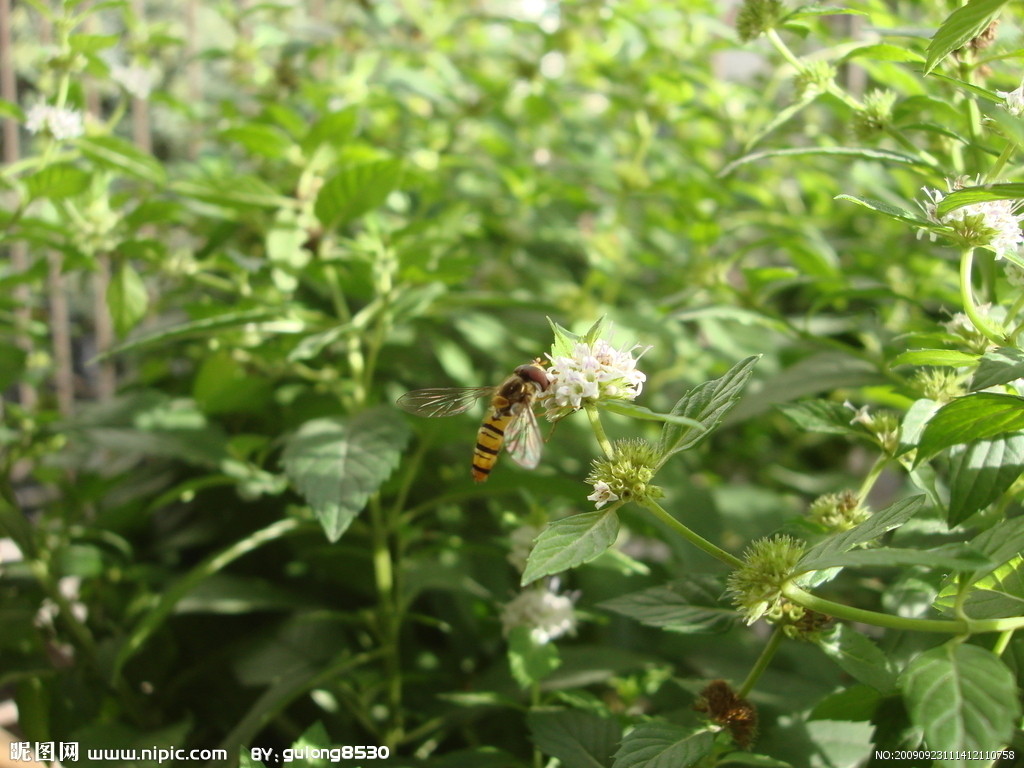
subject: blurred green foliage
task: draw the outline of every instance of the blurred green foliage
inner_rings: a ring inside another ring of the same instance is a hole
[[[1014,329],[997,359],[985,339],[944,326],[963,305],[955,249],[910,225],[950,234],[917,210],[921,186],[946,190],[946,179],[1013,180],[1020,130],[996,92],[1019,85],[1021,10],[999,2],[941,3],[859,1],[829,9],[750,3],[573,0],[189,3],[136,4],[33,1],[16,5],[13,22],[20,103],[0,102],[0,115],[30,126],[36,105],[90,111],[81,136],[22,129],[23,156],[5,165],[0,312],[4,556],[0,568],[0,685],[19,705],[18,739],[116,747],[220,747],[252,766],[249,747],[377,745],[399,766],[603,766],[864,765],[877,749],[940,748],[926,723],[994,710],[1013,718],[1022,647],[1010,631],[952,648],[938,635],[872,628],[809,645],[743,626],[722,596],[726,569],[638,507],[621,508],[616,546],[550,584],[575,600],[576,634],[549,645],[502,633],[502,606],[518,593],[524,545],[548,523],[592,509],[584,479],[600,450],[583,413],[551,429],[540,468],[530,473],[504,458],[484,486],[469,481],[469,460],[479,412],[445,421],[406,418],[392,404],[407,389],[491,385],[551,348],[548,318],[581,333],[604,315],[618,344],[649,346],[641,404],[658,413],[747,357],[761,355],[742,402],[736,390],[721,430],[659,469],[664,508],[694,532],[732,553],[780,529],[818,544],[827,532],[798,517],[821,494],[871,489],[864,502],[902,524],[888,546],[921,551],[966,540],[1003,569],[985,576],[985,594],[1015,602],[1020,424],[974,433],[997,405],[1019,419],[1017,403],[969,398],[970,419],[949,412],[922,438],[925,421],[978,370],[1005,388],[1020,364]],[[979,563],[958,550],[928,569],[902,554],[898,570],[864,562],[826,585],[832,600],[916,619],[935,607],[959,619],[964,598],[942,571]],[[745,681],[767,645],[776,653],[749,697],[760,713],[752,754],[732,751],[737,722],[715,737],[694,707],[709,680]],[[949,664],[999,683],[953,712],[925,708],[927,686]],[[1013,325],[1018,291],[988,252],[978,251],[976,291]],[[927,448],[929,461],[915,464],[841,403],[888,409],[908,449]],[[605,413],[609,438],[658,437],[661,424]],[[948,745],[995,750],[1020,736],[995,716],[989,743]],[[153,92],[133,100],[126,65],[151,73]],[[1001,12],[1002,24],[988,49],[970,43]],[[904,497],[925,493],[927,502],[911,521]],[[658,613],[678,602],[686,618]],[[929,366],[949,373],[943,389]]]

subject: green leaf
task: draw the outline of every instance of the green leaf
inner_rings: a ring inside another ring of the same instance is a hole
[[[989,393],[976,393],[957,398],[940,408],[927,423],[920,440],[918,448],[917,463],[950,446],[994,438],[1009,433],[1024,430],[1024,398],[1018,396]]]
[[[117,335],[123,336],[134,327],[145,316],[149,302],[148,293],[140,274],[126,261],[121,263],[112,276],[107,292],[107,304]]]
[[[340,111],[327,114],[313,124],[306,136],[302,140],[302,146],[307,152],[322,144],[331,144],[341,146],[349,142],[355,133],[358,116],[357,108],[353,106]]]
[[[840,147],[809,147],[804,148],[769,150],[747,154],[729,163],[718,172],[717,176],[721,178],[730,174],[737,168],[746,164],[774,157],[823,156],[831,156],[850,157],[882,162],[927,167],[926,163],[917,157],[892,151],[872,148]]]
[[[818,644],[827,656],[837,663],[841,669],[859,681],[874,688],[884,694],[893,693],[897,684],[897,675],[890,659],[874,642],[845,624],[839,624],[835,630],[819,639]]]
[[[163,329],[118,346],[107,353],[96,358],[99,359],[152,346],[161,346],[170,341],[207,336],[221,330],[244,327],[253,324],[281,320],[281,308],[272,309],[255,309],[227,312]]]
[[[802,431],[828,434],[857,435],[863,434],[849,425],[854,415],[850,408],[830,400],[818,399],[791,404],[784,404],[776,407]]]
[[[152,156],[143,152],[128,141],[112,136],[81,137],[76,144],[82,153],[101,166],[115,170],[155,185],[165,185],[166,175],[163,165]]]
[[[614,544],[619,528],[619,519],[613,510],[597,510],[578,514],[549,524],[537,539],[528,559],[521,583],[525,585],[539,578],[561,572],[593,560]]]
[[[5,99],[0,99],[0,118],[4,118],[13,120],[19,123],[25,122],[25,113],[19,105]]]
[[[559,759],[563,768],[611,768],[613,753],[621,737],[621,728],[615,720],[584,711],[555,708],[534,708],[528,713],[527,722],[535,747],[548,755]]]
[[[984,389],[1013,381],[1024,376],[1024,352],[1014,348],[1002,347],[985,353],[980,360],[971,382],[971,389],[975,391]]]
[[[937,349],[921,349],[919,350],[910,350],[899,355],[891,362],[891,366],[906,365],[959,367],[974,365],[979,360],[978,356],[961,352],[957,350]]]
[[[1024,182],[1012,183],[993,184],[985,186],[967,187],[947,194],[936,208],[936,214],[940,219],[951,212],[961,207],[980,203],[1004,200],[1015,200],[1024,199]]]
[[[201,201],[228,208],[248,209],[253,207],[262,208],[285,208],[294,205],[294,200],[281,194],[260,178],[253,176],[232,176],[220,178],[212,178],[174,182],[170,188],[178,194]]]
[[[928,550],[887,548],[856,549],[842,553],[835,553],[828,557],[821,556],[816,562],[815,570],[844,566],[877,567],[926,566],[947,570],[973,571],[988,564],[988,559],[963,544],[952,544]],[[801,570],[805,567],[801,564],[797,569]]]
[[[913,403],[907,411],[900,428],[900,453],[917,447],[924,430],[928,422],[932,417],[943,405],[939,402],[925,398],[921,398]]]
[[[295,144],[289,136],[280,129],[272,126],[256,123],[246,123],[220,131],[220,138],[225,141],[238,143],[242,146],[251,154],[277,159],[284,157]]]
[[[985,30],[998,14],[1007,0],[970,0],[967,4],[953,11],[943,22],[932,38],[927,49],[924,74],[927,75],[949,54],[962,47]]]
[[[248,370],[227,350],[221,350],[206,357],[195,376],[192,394],[199,408],[206,414],[247,413],[264,413],[273,396],[273,384],[265,377],[254,375]]]
[[[885,533],[904,524],[916,512],[923,502],[924,496],[915,496],[896,502],[884,510],[875,513],[865,521],[853,528],[828,538],[808,550],[797,564],[796,572],[804,572],[817,570],[830,566],[825,565],[839,554],[847,551],[857,545],[871,541]]]
[[[694,420],[703,425],[701,430],[669,423],[663,427],[658,446],[660,456],[659,467],[674,454],[697,446],[720,426],[723,419],[739,401],[759,356],[751,356],[737,363],[722,377],[700,384],[681,398],[671,410],[671,414]]]
[[[1021,711],[1013,674],[1000,659],[988,650],[955,640],[921,654],[910,663],[902,676],[900,684],[911,722],[923,731],[928,749],[962,751],[999,749],[1010,740]],[[961,759],[945,760],[946,765],[967,767],[971,761]]]
[[[324,184],[319,193],[315,205],[315,213],[325,228],[340,227],[370,211],[381,206],[398,186],[402,173],[402,162],[390,159],[361,164],[342,169]]]
[[[844,194],[840,194],[833,199],[851,202],[901,222],[921,227],[931,227],[932,223],[906,210],[881,201]]]
[[[364,507],[370,495],[376,491],[398,465],[410,435],[408,425],[391,408],[375,408],[349,418],[322,418],[306,422],[286,443],[283,456],[283,465],[289,478],[308,503],[319,520],[329,540],[336,541],[347,529],[355,517]]]
[[[508,632],[508,652],[510,668],[514,678],[524,690],[547,677],[558,668],[561,662],[556,645],[552,643],[538,643],[533,639],[531,627],[517,626]]]
[[[612,611],[636,620],[646,625],[684,634],[699,634],[726,631],[738,621],[738,614],[733,608],[719,599],[724,590],[722,583],[713,577],[694,575],[689,577],[614,598],[598,604],[599,608]]]
[[[974,581],[980,579],[1000,565],[1017,557],[1024,548],[1024,517],[1017,517],[1002,521],[988,530],[981,533],[969,542],[971,547],[988,557],[993,565],[987,568],[979,569],[973,576]]]
[[[1010,435],[989,440],[979,441],[962,448],[951,449],[949,477],[950,497],[947,522],[950,527],[956,526],[973,514],[997,500],[1024,471],[1024,435]]]
[[[0,477],[0,533],[14,541],[25,559],[34,559],[37,555],[34,526],[30,523],[28,517],[18,504],[17,499],[11,487],[7,475]]]
[[[656,722],[645,722],[639,724],[623,738],[620,748],[615,754],[613,768],[681,768],[697,765],[699,761],[711,754],[715,741],[714,733],[706,729],[696,730],[668,723]]]
[[[600,403],[600,407],[608,411],[640,420],[656,421],[675,424],[685,427],[703,430],[703,424],[697,420],[672,414],[658,413],[628,401],[608,400]]]
[[[73,34],[68,37],[68,44],[70,49],[76,53],[89,54],[95,54],[107,48],[117,45],[121,38],[121,36],[113,34],[106,35],[94,34]]]
[[[944,608],[949,613],[961,608],[966,615],[978,619],[1001,618],[1019,616],[1024,612],[1024,556],[1016,554],[1009,560],[1001,564],[985,575],[972,583],[972,589],[967,593],[966,598],[958,606],[956,585],[950,584],[935,601],[936,606]]]
[[[736,408],[729,420],[736,420],[748,418],[778,404],[793,401],[805,396],[832,391],[836,389],[884,383],[888,383],[875,365],[863,359],[842,353],[825,352],[812,355],[777,373],[763,383],[753,396],[745,398]]]
[[[860,46],[842,55],[840,61],[845,62],[862,57],[877,61],[886,61],[924,63],[924,57],[907,47],[883,43]]]
[[[89,187],[91,179],[90,174],[70,163],[61,163],[47,166],[25,179],[28,196],[33,199],[40,199],[61,200],[85,192]]]

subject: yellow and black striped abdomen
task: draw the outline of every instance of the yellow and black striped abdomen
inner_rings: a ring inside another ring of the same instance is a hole
[[[476,445],[474,451],[472,465],[472,476],[475,482],[482,482],[486,480],[496,461],[505,439],[505,430],[513,415],[493,409],[481,425],[478,431]]]

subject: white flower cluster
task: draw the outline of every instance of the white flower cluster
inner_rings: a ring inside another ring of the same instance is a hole
[[[646,375],[636,368],[637,359],[650,348],[640,348],[638,344],[629,349],[617,350],[605,340],[597,339],[592,344],[576,343],[571,356],[548,356],[552,366],[546,369],[550,383],[547,391],[541,399],[548,411],[549,419],[554,415],[564,415],[561,411],[567,409],[576,410],[582,407],[585,401],[595,401],[604,399],[633,400],[640,394]],[[635,359],[632,353],[639,348],[640,352]]]
[[[80,137],[84,132],[84,126],[82,113],[78,111],[44,104],[36,104],[28,110],[25,122],[26,129],[31,133],[35,134],[45,131],[58,140],[65,140]]]
[[[569,633],[574,633],[577,624],[573,599],[565,595],[560,595],[545,587],[540,589],[530,587],[504,606],[501,617],[503,629],[506,634],[516,627],[524,626],[530,629],[532,639],[539,645],[546,644],[552,640]]]
[[[988,245],[995,253],[996,258],[1001,258],[1007,253],[1016,251],[1024,242],[1024,236],[1021,231],[1020,223],[1024,215],[1017,212],[1020,206],[1018,201],[1000,200],[979,203],[960,207],[939,218],[937,214],[937,206],[945,198],[945,193],[928,187],[921,189],[930,200],[923,207],[929,219],[934,223],[944,226],[950,226],[969,217],[982,216],[982,225],[993,232]]]

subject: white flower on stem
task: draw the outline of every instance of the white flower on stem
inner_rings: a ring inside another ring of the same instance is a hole
[[[634,400],[641,392],[646,375],[635,367],[639,357],[650,348],[636,345],[628,349],[617,350],[605,339],[597,339],[591,343],[578,342],[574,345],[571,356],[547,355],[552,365],[546,369],[550,384],[545,394],[540,398],[547,410],[547,417],[553,421],[592,402],[608,399],[617,400]],[[638,348],[639,354],[632,356]]]
[[[566,634],[574,633],[577,623],[574,608],[574,600],[568,596],[558,594],[546,585],[540,588],[528,588],[504,606],[501,616],[503,631],[507,634],[516,627],[524,626],[530,628],[531,638],[540,646]]]
[[[620,497],[613,491],[608,483],[604,481],[598,481],[593,484],[594,490],[592,494],[588,495],[587,499],[596,503],[596,508],[598,509],[611,502],[618,500]]]
[[[28,110],[25,122],[26,129],[31,133],[36,134],[46,132],[59,141],[80,137],[84,132],[84,126],[82,113],[78,111],[44,104],[36,104]]]
[[[1002,106],[1012,115],[1018,117],[1024,114],[1024,83],[1016,89],[1010,92],[996,91],[997,95],[1004,99]]]
[[[1017,251],[1024,242],[1020,224],[1024,214],[1018,213],[1021,201],[997,200],[962,206],[940,217],[938,213],[938,205],[945,197],[946,193],[926,187],[922,189],[929,201],[921,206],[931,222],[937,225],[951,228],[964,245],[989,247],[995,254],[997,259]]]

